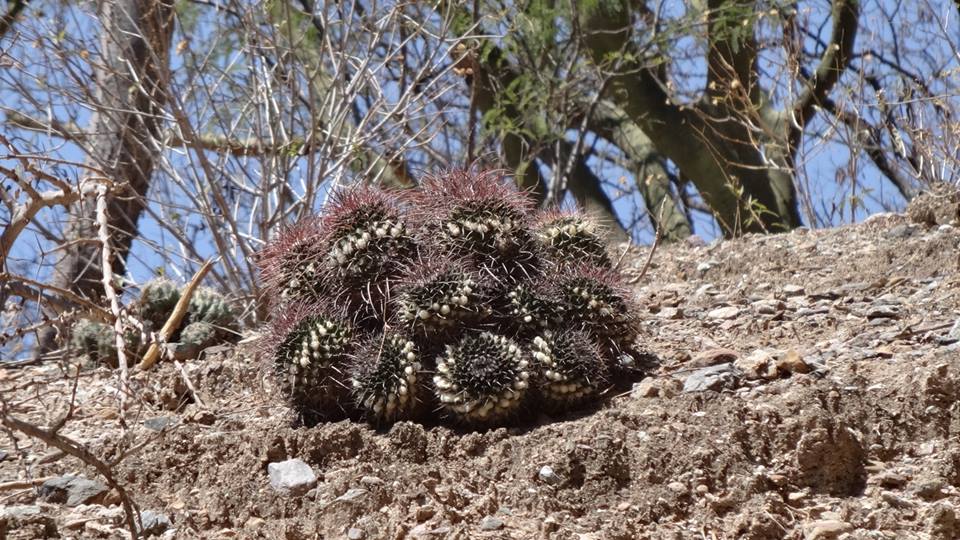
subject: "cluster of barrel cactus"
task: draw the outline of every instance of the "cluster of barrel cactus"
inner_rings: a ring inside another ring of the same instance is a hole
[[[283,232],[262,251],[259,258],[265,289],[273,300],[274,315],[262,342],[283,392],[304,423],[356,414],[378,424],[433,416],[465,424],[487,426],[505,423],[533,410],[564,411],[599,398],[617,375],[630,372],[632,345],[638,334],[638,317],[630,295],[613,266],[595,223],[578,212],[538,211],[528,195],[519,191],[498,172],[459,170],[427,178],[417,189],[397,193],[370,186],[357,186],[334,193],[324,211]]]
[[[202,350],[213,345],[233,341],[238,334],[238,317],[228,300],[215,290],[201,286],[191,296],[186,314],[179,327],[175,330],[166,344],[166,348],[172,358],[182,360],[197,357]],[[146,283],[141,289],[141,295],[131,307],[131,312],[143,325],[143,329],[127,328],[124,333],[126,351],[134,356],[142,355],[149,341],[147,337],[153,332],[160,331],[182,296],[182,288],[169,279],[157,278]],[[116,345],[116,332],[112,326],[96,320],[80,319],[72,328],[70,344],[73,350],[86,355],[91,361],[115,367],[118,363],[118,353]]]

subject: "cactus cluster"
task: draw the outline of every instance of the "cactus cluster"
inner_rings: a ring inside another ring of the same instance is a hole
[[[395,192],[368,186],[353,187],[334,194],[321,215],[311,217],[282,234],[265,248],[258,261],[275,312],[262,343],[283,392],[303,422],[353,415],[380,424],[431,416],[473,426],[499,425],[538,410],[565,411],[595,400],[623,373],[620,358],[631,349],[638,332],[637,315],[630,296],[613,267],[597,227],[588,217],[575,212],[544,212],[496,172],[461,170],[430,177],[416,190]]]
[[[202,350],[213,345],[232,341],[236,337],[239,326],[237,316],[233,308],[224,296],[212,289],[201,287],[195,291],[189,302],[187,312],[180,325],[171,336],[166,345],[167,350],[174,359],[182,360],[197,357]],[[182,294],[182,288],[172,281],[164,278],[156,278],[142,285],[140,297],[131,306],[130,312],[143,323],[143,331],[129,327],[124,333],[127,353],[137,357],[143,354],[151,333],[160,330],[173,311]],[[118,363],[115,331],[111,325],[88,319],[79,319],[72,329],[70,342],[71,348],[94,362],[116,367]]]

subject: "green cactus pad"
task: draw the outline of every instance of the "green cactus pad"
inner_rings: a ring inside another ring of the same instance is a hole
[[[425,229],[429,237],[424,242],[443,244],[445,250],[457,257],[470,258],[475,265],[500,279],[515,282],[529,277],[540,262],[531,230],[529,217],[534,212],[531,199],[508,183],[503,176],[495,172],[455,171],[444,176],[425,178],[420,193],[416,196],[418,216],[428,225]]]
[[[339,313],[325,308],[300,304],[289,306],[272,324],[267,343],[272,360],[282,391],[301,414],[311,417],[326,417],[336,413],[338,401],[346,387],[343,371],[350,351],[351,326]]]
[[[435,336],[453,330],[469,327],[489,313],[489,309],[484,301],[478,276],[457,264],[440,262],[436,264],[430,264],[399,286],[400,291],[397,298],[397,314],[400,322],[419,335]]]
[[[560,317],[569,325],[582,326],[597,337],[613,339],[626,343],[632,342],[637,334],[635,311],[629,294],[620,284],[618,275],[610,271],[582,264],[559,275],[556,295]]]
[[[462,245],[466,250],[483,253],[512,254],[519,250],[523,243],[524,237],[521,227],[520,216],[510,208],[493,202],[473,202],[462,205],[443,220],[441,230],[442,234],[456,244]]]
[[[397,196],[390,192],[366,186],[361,186],[338,192],[333,197],[323,224],[329,245],[327,255],[328,264],[334,269],[338,279],[361,288],[397,274],[402,264],[414,254],[415,243],[402,215]]]
[[[505,296],[507,301],[504,319],[507,326],[513,328],[519,333],[528,335],[532,332],[538,331],[548,327],[557,317],[557,311],[556,302],[550,299],[546,290],[530,282],[524,282],[510,288]]]
[[[321,278],[324,256],[321,221],[318,216],[311,216],[284,230],[258,254],[258,263],[267,293],[272,304],[276,305],[317,300],[325,295],[325,281]]]

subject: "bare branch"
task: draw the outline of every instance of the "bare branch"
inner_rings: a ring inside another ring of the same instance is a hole
[[[761,95],[756,67],[757,49],[754,21],[756,2],[749,0],[709,0],[707,16],[709,23],[709,49],[707,59],[707,75],[706,96],[710,99],[729,99],[742,93],[748,97],[747,103],[732,104],[738,108],[751,108],[759,105]],[[744,88],[747,92],[736,92]]]
[[[21,276],[4,272],[0,274],[0,283],[4,283],[0,289],[0,297],[4,294],[12,294],[28,300],[34,301],[41,305],[48,305],[62,311],[67,310],[85,309],[90,311],[96,319],[108,322],[113,322],[113,317],[111,313],[89,300],[79,296],[69,290]],[[42,290],[52,291],[56,295],[43,294]]]
[[[100,183],[100,179],[91,179],[81,183],[78,189],[65,188],[41,192],[37,192],[28,181],[24,180],[19,174],[12,170],[0,167],[0,172],[15,181],[29,196],[28,200],[12,209],[10,222],[0,234],[0,269],[6,268],[6,260],[14,243],[22,232],[42,209],[58,206],[65,206],[73,203],[92,192]],[[65,186],[65,182],[60,183]]]
[[[110,234],[108,222],[108,191],[105,185],[97,186],[96,217],[98,228],[98,238],[102,246],[101,253],[102,279],[105,295],[109,302],[114,319],[114,329],[120,375],[119,414],[121,425],[125,425],[125,409],[126,393],[128,382],[128,365],[122,315],[120,305],[114,285],[114,278],[112,270],[112,253]]]
[[[176,133],[171,132],[161,137],[161,145],[166,148],[190,148],[196,150],[212,151],[231,155],[235,157],[260,156],[282,154],[306,155],[312,149],[304,139],[294,138],[282,145],[272,145],[267,142],[253,138],[241,140],[225,136],[201,135],[188,141]],[[77,142],[86,141],[90,136],[76,125],[59,121],[54,119],[48,124],[12,110],[7,115],[6,123],[11,126],[32,131],[54,134],[63,139]]]
[[[881,141],[880,129],[872,125],[855,112],[843,109],[832,100],[826,99],[823,105],[828,112],[852,130],[865,133],[868,140],[863,150],[880,172],[894,185],[905,200],[910,200],[916,195],[916,189],[911,181],[902,174],[891,160]]]
[[[692,232],[689,221],[673,201],[670,195],[671,178],[664,164],[665,159],[658,151],[650,138],[628,117],[624,111],[608,100],[603,100],[598,104],[597,113],[590,124],[592,130],[617,146],[625,155],[628,161],[628,167],[635,175],[634,181],[646,204],[647,211],[656,231],[662,231],[665,241],[671,242],[686,239]]]
[[[797,99],[792,108],[793,119],[801,127],[805,126],[814,113],[817,106],[822,106],[824,100],[837,82],[851,59],[857,32],[861,0],[834,0],[832,4],[832,32],[830,40],[813,75],[805,83],[805,90]]]
[[[0,409],[0,424],[6,427],[23,433],[28,436],[42,441],[47,444],[81,460],[95,469],[119,495],[125,514],[127,528],[134,539],[140,538],[138,526],[139,516],[136,512],[137,507],[124,487],[117,481],[108,465],[94,455],[81,444],[73,439],[59,434],[54,430],[46,430],[12,416],[5,402]]]
[[[8,3],[9,7],[6,13],[0,16],[0,39],[2,39],[11,28],[18,17],[28,5],[28,0],[13,0]]]

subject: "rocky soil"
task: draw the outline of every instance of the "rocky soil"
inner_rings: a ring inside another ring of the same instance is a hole
[[[648,377],[623,391],[612,390],[599,407],[562,417],[538,417],[533,424],[476,432],[404,422],[380,431],[349,420],[296,429],[251,346],[208,352],[204,360],[133,374],[124,430],[117,414],[119,380],[112,371],[52,365],[0,370],[0,389],[17,417],[48,427],[77,404],[60,433],[81,442],[112,469],[141,511],[148,534],[164,538],[332,538],[783,539],[960,539],[960,231],[953,206],[937,210],[875,216],[861,225],[703,244],[696,241],[657,249],[649,273],[639,276],[649,248],[629,249],[622,263],[646,312],[644,346],[661,360]],[[0,433],[0,538],[128,538],[120,498],[91,467],[23,434]]]

